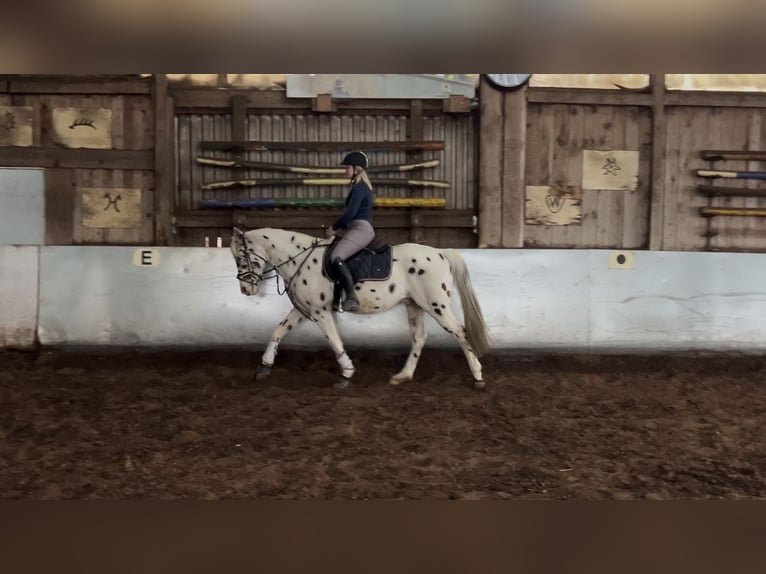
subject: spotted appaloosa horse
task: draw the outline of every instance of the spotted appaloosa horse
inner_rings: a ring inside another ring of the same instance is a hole
[[[412,336],[412,347],[403,369],[389,380],[392,385],[412,380],[427,334],[424,321],[426,312],[457,340],[465,354],[477,388],[483,388],[482,367],[478,358],[489,349],[489,334],[464,259],[458,251],[448,249],[442,250],[419,244],[408,243],[391,246],[391,272],[386,280],[358,281],[355,286],[359,305],[358,314],[371,314],[384,312],[402,302],[406,305]],[[256,229],[244,232],[235,227],[231,243],[231,250],[236,262],[241,292],[249,296],[257,294],[259,282],[274,271],[284,280],[286,292],[294,307],[274,330],[268,343],[256,378],[261,379],[268,375],[274,362],[278,346],[285,336],[305,318],[316,323],[325,334],[341,369],[342,377],[335,385],[338,389],[348,387],[355,370],[338,332],[332,308],[333,284],[323,269],[323,258],[330,241],[286,230],[270,228]],[[453,291],[453,280],[459,294],[465,320],[464,328],[450,309],[450,298]]]

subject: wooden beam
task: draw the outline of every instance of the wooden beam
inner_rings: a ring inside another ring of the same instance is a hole
[[[666,87],[664,81],[664,74],[652,74],[651,79],[653,103],[652,114],[652,146],[649,237],[649,250],[662,250],[664,246],[665,204],[666,200],[665,191],[667,132],[665,106]]]
[[[415,99],[410,101],[410,111],[407,124],[407,139],[410,143],[424,140],[424,126],[423,103],[422,99]],[[420,213],[416,210],[411,211],[410,230],[410,241],[414,243],[422,243],[424,240],[424,234],[423,229],[420,224]],[[411,163],[416,163],[421,162],[423,158],[423,154],[421,150],[411,150],[406,153],[407,160]],[[414,188],[411,193],[415,197],[423,197],[422,189]]]
[[[231,109],[232,113],[231,124],[231,139],[237,141],[244,141],[248,139],[247,134],[247,111],[246,107],[247,103],[246,98],[242,95],[235,95],[231,97]]]
[[[518,89],[504,94],[504,109],[502,193],[502,227],[501,246],[505,248],[519,248],[524,246],[523,240],[525,217],[525,168],[526,144],[527,104],[526,96],[528,87],[525,85]]]
[[[9,85],[8,81],[6,80],[0,80],[0,93],[4,93],[8,91]]]
[[[766,94],[762,93],[722,92],[690,91],[668,91],[665,96],[665,107],[674,106],[730,107],[742,108],[745,107],[766,108]]]
[[[341,210],[317,210],[313,211],[301,210],[290,211],[286,210],[269,211],[240,209],[222,209],[218,210],[189,210],[175,213],[175,227],[180,228],[195,228],[228,227],[235,225],[246,225],[250,227],[282,227],[311,229],[316,231],[318,236],[321,232],[321,226],[341,214]],[[473,228],[474,211],[470,210],[442,210],[412,209],[418,212],[419,225],[425,228]],[[375,213],[375,223],[377,228],[408,228],[412,217],[409,210],[389,210],[379,209]]]
[[[75,171],[68,169],[53,168],[45,170],[45,245],[72,245],[74,240],[74,218],[76,199],[75,200],[76,191],[74,175]]]
[[[179,113],[196,113],[195,110],[202,108],[226,114],[230,109],[230,98],[235,95],[245,96],[247,108],[262,110],[293,110],[308,113],[312,111],[313,98],[288,98],[285,91],[279,90],[225,89],[206,87],[184,87],[171,85],[169,89]],[[334,99],[333,103],[338,112],[376,112],[385,113],[410,111],[410,101],[405,99]],[[442,114],[443,98],[423,100],[424,113]]]
[[[154,240],[156,245],[165,246],[175,244],[172,223],[172,212],[175,199],[175,150],[174,109],[173,102],[168,93],[168,82],[166,74],[156,74],[155,78],[153,99],[154,98],[155,146],[154,155],[155,164],[154,183]]]
[[[154,170],[154,150],[77,149],[49,147],[0,147],[0,165],[8,167],[25,167],[103,169],[140,170]]]
[[[503,156],[502,149],[504,142],[504,116],[502,92],[492,87],[482,76],[480,82],[480,115],[479,188],[478,248],[500,248],[502,241]]]
[[[104,94],[127,95],[150,95],[152,88],[152,78],[95,79],[91,77],[79,79],[68,77],[63,77],[59,79],[48,77],[34,78],[24,77],[19,79],[8,80],[8,91],[12,93],[25,94]]]
[[[531,103],[596,105],[641,106],[649,107],[653,105],[653,94],[647,93],[626,92],[613,90],[580,89],[560,88],[535,88],[526,86],[527,90],[527,100]]]

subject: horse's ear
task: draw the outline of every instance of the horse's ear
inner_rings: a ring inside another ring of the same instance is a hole
[[[233,229],[234,233],[236,236],[240,236],[244,235],[243,231],[238,228],[239,227],[234,227]]]

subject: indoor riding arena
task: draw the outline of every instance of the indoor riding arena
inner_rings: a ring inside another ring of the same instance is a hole
[[[0,498],[35,500],[130,499],[382,499],[650,500],[766,498],[766,227],[766,82],[762,76],[632,75],[145,75],[100,76],[0,75]],[[343,213],[349,186],[341,161],[350,150],[368,155],[376,239],[391,248],[391,266],[403,264],[400,277],[355,276],[361,313],[330,311],[331,280],[305,281],[310,265],[319,269],[325,231]],[[452,275],[433,284],[448,304],[418,300],[440,268]],[[400,263],[401,244],[438,249]],[[481,327],[489,338],[486,353],[471,333]],[[391,310],[382,305],[397,289],[407,291]],[[439,323],[451,311],[461,323],[454,330]],[[463,285],[455,261],[464,261],[470,279]],[[329,317],[343,348],[338,350],[324,320]],[[325,308],[310,307],[316,295]]]

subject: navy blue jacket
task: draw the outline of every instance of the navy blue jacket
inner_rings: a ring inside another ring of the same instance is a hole
[[[372,223],[372,210],[374,202],[374,197],[371,190],[364,182],[359,181],[352,187],[345,200],[346,210],[336,221],[333,225],[333,229],[338,230],[346,228],[351,221],[359,219],[366,220]]]

